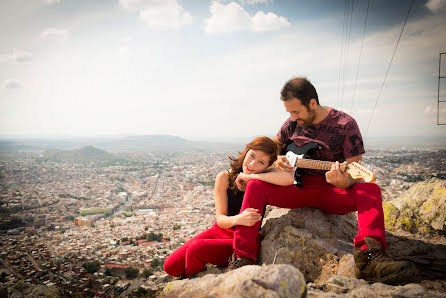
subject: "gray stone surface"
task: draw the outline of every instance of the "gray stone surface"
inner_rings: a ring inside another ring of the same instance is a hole
[[[276,265],[260,266],[250,265],[222,274],[208,274],[202,277],[191,279],[173,281],[166,285],[161,293],[161,297],[304,297],[306,292],[306,285],[303,275],[295,267],[288,265]]]

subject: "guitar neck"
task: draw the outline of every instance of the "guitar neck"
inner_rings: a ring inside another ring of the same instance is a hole
[[[296,159],[296,163],[295,167],[302,168],[320,170],[324,170],[329,171],[334,163],[334,162],[329,161],[325,161],[308,159],[298,159],[297,161]],[[340,163],[340,166],[341,170],[345,171],[345,164]]]

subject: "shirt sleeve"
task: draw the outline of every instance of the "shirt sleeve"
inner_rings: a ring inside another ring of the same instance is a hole
[[[363,141],[359,128],[355,120],[351,118],[351,120],[347,125],[347,129],[346,136],[344,142],[344,158],[346,159],[354,157],[361,155],[365,153]]]
[[[282,125],[280,129],[277,134],[277,137],[280,142],[284,144],[287,144],[291,138],[291,137],[294,132],[295,125],[294,127],[292,124],[291,118],[288,118]]]

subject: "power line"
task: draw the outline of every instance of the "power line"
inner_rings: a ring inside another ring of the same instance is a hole
[[[338,84],[337,100],[336,104],[336,108],[339,108],[339,98],[340,94],[341,78],[342,68],[343,64],[342,63],[343,59],[344,45],[344,34],[346,26],[346,21],[347,1],[349,0],[344,0],[344,17],[342,30],[341,41],[341,51],[339,63],[339,67]]]
[[[401,31],[396,45],[392,56],[388,67],[382,84],[377,98],[374,106],[372,112],[371,116],[369,120],[365,134],[366,136],[370,126],[372,118],[373,118],[376,107],[381,94],[384,86],[391,66],[397,49],[408,18],[410,14],[411,9],[414,2],[414,0],[412,0],[407,14],[403,25]]]
[[[344,93],[344,91],[346,87],[346,82],[348,65],[349,47],[351,32],[352,21],[354,4],[354,0],[352,0],[350,14],[350,22],[348,31],[346,33],[347,46],[346,55],[344,56],[344,60],[343,79],[343,85],[341,95],[341,110],[343,109]],[[348,21],[348,10],[347,12],[347,23]]]
[[[355,98],[357,85],[358,77],[360,66],[361,57],[363,48],[363,44],[365,35],[367,21],[370,4],[370,0],[368,0],[368,4],[367,8],[366,13],[364,24],[363,32],[360,50],[357,69],[355,82],[354,89],[351,106],[350,109],[351,113],[353,111],[353,107]]]

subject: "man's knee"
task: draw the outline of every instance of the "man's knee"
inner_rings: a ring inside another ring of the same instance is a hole
[[[365,195],[374,199],[381,200],[381,189],[377,184],[373,183],[358,183],[354,185],[354,186],[359,193],[361,194],[365,194]]]

